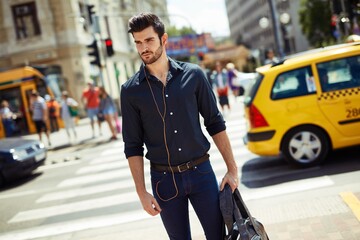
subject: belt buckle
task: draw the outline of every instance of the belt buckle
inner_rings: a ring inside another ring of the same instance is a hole
[[[185,171],[191,168],[191,162],[190,161],[177,166],[178,172],[180,173]]]

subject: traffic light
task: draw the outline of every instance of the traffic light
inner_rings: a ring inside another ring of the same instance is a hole
[[[90,60],[90,64],[96,65],[100,67],[101,65],[99,51],[97,44],[97,41],[96,40],[92,40],[94,41],[89,45],[87,45],[87,49],[88,47],[91,51],[88,52],[89,57],[90,56],[93,56],[94,58],[91,62]]]
[[[205,60],[204,59],[204,53],[202,52],[198,52],[198,59],[201,61]]]
[[[93,17],[91,16],[95,15],[95,11],[92,9],[96,6],[92,5],[87,5],[87,10],[90,24],[94,23],[93,22]]]
[[[110,57],[114,55],[113,43],[111,38],[107,38],[106,40],[105,38],[105,44],[106,48],[107,56]]]

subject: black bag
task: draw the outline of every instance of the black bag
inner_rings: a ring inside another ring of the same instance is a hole
[[[220,195],[220,206],[224,221],[227,229],[227,233],[224,239],[227,240],[269,240],[268,236],[263,225],[259,221],[252,217],[243,200],[238,189],[237,188],[232,195],[230,186],[227,183],[223,191]]]
[[[99,111],[97,114],[97,118],[99,122],[103,122],[105,119],[104,114],[103,113]]]

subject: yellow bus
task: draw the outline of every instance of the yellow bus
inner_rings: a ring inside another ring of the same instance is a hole
[[[14,120],[15,135],[22,135],[36,132],[35,126],[32,120],[30,110],[30,97],[32,90],[37,90],[41,96],[49,95],[52,97],[54,96],[52,91],[46,84],[44,75],[34,68],[26,66],[26,67],[18,68],[0,72],[0,102],[4,100],[8,101],[11,110],[17,116]],[[0,138],[4,138],[6,136],[2,121],[0,121]]]

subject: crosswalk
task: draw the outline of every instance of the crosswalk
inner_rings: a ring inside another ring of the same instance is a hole
[[[7,224],[12,225],[16,224],[21,225],[28,222],[35,221],[41,221],[46,223],[48,219],[57,219],[56,223],[42,224],[36,227],[20,229],[0,234],[0,239],[34,239],[42,237],[49,237],[61,234],[106,226],[143,219],[150,218],[148,214],[142,210],[138,197],[134,189],[134,185],[127,162],[123,155],[123,141],[118,141],[113,143],[109,143],[109,147],[98,153],[96,158],[89,160],[87,164],[77,169],[74,175],[68,177],[60,182],[51,190],[48,189],[41,194],[37,191],[30,191],[22,194],[29,195],[37,193],[39,197],[35,201],[31,209],[20,211],[7,220]],[[242,136],[245,130],[243,121],[239,112],[233,112],[231,118],[232,120],[227,121],[228,127],[234,129],[239,128],[239,132],[234,132],[230,135],[232,139],[232,146],[238,150],[235,153],[237,158],[246,158],[249,153],[242,143]],[[225,165],[221,159],[220,153],[213,149],[210,152],[213,167],[215,171],[219,173],[219,179],[225,171]],[[111,213],[107,210],[107,214],[93,214],[90,212],[99,212],[103,209],[110,209],[111,207],[115,211]],[[149,179],[149,162],[145,160],[145,178]],[[39,170],[46,172],[47,170],[55,167],[52,165],[48,165]],[[69,162],[62,164],[65,166],[77,163]],[[9,196],[16,199],[19,195]],[[149,181],[147,181],[147,187],[150,189]]]
[[[123,141],[109,143],[108,148],[98,153],[97,157],[84,164],[72,175],[58,183],[53,189],[39,190],[34,190],[22,193],[25,196],[37,193],[39,197],[35,201],[31,209],[20,211],[6,221],[10,225],[26,226],[28,221],[37,221],[41,222],[36,227],[22,228],[20,227],[16,230],[0,233],[0,240],[19,240],[45,238],[62,234],[109,226],[145,219],[152,218],[143,211],[138,198],[127,162],[123,155]],[[242,142],[242,138],[245,133],[245,124],[242,111],[233,111],[227,118],[228,133],[234,151],[235,159],[244,162],[257,156],[249,152]],[[303,191],[333,185],[331,179],[321,176],[318,180],[299,184],[295,187],[293,185],[279,186],[251,191],[244,191],[244,200],[258,199],[296,191]],[[226,171],[226,166],[213,143],[209,153],[213,168],[220,180]],[[149,162],[145,160],[145,179],[149,180]],[[9,198],[17,199],[21,193],[15,195],[0,195],[0,199]],[[42,170],[46,173],[46,165]],[[151,190],[148,180],[147,187]],[[70,162],[67,164],[75,164]]]

